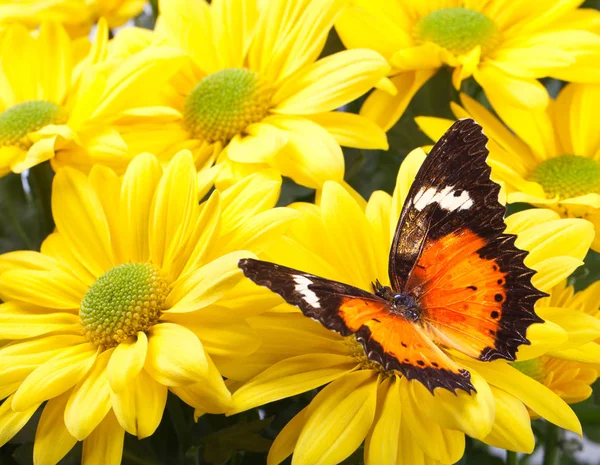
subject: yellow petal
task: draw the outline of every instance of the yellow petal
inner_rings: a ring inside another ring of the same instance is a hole
[[[4,303],[0,308],[0,340],[17,339],[21,339],[40,335],[55,331],[65,331],[72,332],[80,330],[81,326],[78,316],[71,313],[54,312],[46,314],[32,313],[12,312],[6,308]]]
[[[44,22],[40,28],[38,43],[40,47],[40,65],[41,69],[52,69],[52,72],[39,76],[40,84],[43,88],[43,94],[45,99],[55,102],[62,102],[70,85],[71,75],[73,65],[72,60],[71,40],[60,24],[53,22]]]
[[[305,354],[285,359],[271,366],[252,379],[235,392],[233,396],[235,407],[230,413],[237,413],[267,403],[309,391],[340,377],[356,368],[356,362],[344,355],[322,354]]]
[[[365,463],[374,464],[388,463],[393,464],[397,463],[397,456],[402,414],[402,405],[400,401],[400,395],[398,378],[396,377],[386,379],[380,384],[377,394],[377,412],[370,432],[365,442]]]
[[[543,260],[531,267],[538,272],[532,277],[532,284],[538,289],[545,292],[549,292],[557,284],[561,282],[573,273],[579,266],[583,265],[584,261],[577,258],[564,256],[550,258]]]
[[[51,136],[35,142],[28,150],[25,158],[14,162],[11,165],[11,170],[16,173],[22,173],[22,172],[54,157],[55,153],[56,136]]]
[[[494,109],[501,107],[507,111],[502,114],[510,115],[508,108],[512,107],[523,108],[542,108],[548,105],[549,98],[546,89],[536,80],[532,78],[526,79],[509,75],[496,66],[488,60],[486,65],[480,66],[474,73],[474,78],[483,88]]]
[[[150,211],[155,190],[160,178],[162,170],[156,158],[148,154],[143,154],[133,159],[130,163],[123,179],[120,196],[120,207],[123,227],[121,234],[128,250],[130,260],[134,262],[146,262],[149,257],[149,229]]]
[[[416,383],[416,381],[409,381],[405,378],[401,378],[400,383],[400,393],[403,409],[403,415],[404,423],[402,429],[408,429],[411,433],[417,446],[433,459],[445,463],[454,463],[460,459],[464,452],[465,441],[463,433],[445,428],[430,420],[420,413],[421,406],[415,402],[419,401],[411,394],[410,383]]]
[[[4,446],[12,438],[23,428],[36,411],[40,404],[41,403],[35,403],[22,411],[13,411],[11,407],[14,397],[11,396],[6,399],[0,407],[0,447]]]
[[[225,150],[229,159],[241,163],[268,163],[273,156],[287,143],[287,137],[284,131],[282,131],[268,124],[257,123],[250,125],[246,130],[248,134],[243,136],[237,135],[230,141]]]
[[[110,349],[101,353],[97,358],[93,367],[85,377],[76,385],[67,403],[64,414],[65,423],[67,428],[72,435],[79,440],[85,439],[100,423],[104,418],[111,407],[109,393],[110,389],[106,375],[106,367],[113,351]]]
[[[481,439],[488,435],[494,422],[495,408],[493,396],[488,383],[475,371],[470,369],[471,381],[476,390],[476,394],[469,394],[462,390],[458,390],[454,393],[444,389],[437,389],[433,395],[419,382],[408,383],[408,387],[411,391],[415,404],[434,422],[442,427],[463,432],[474,438]]]
[[[58,396],[72,387],[88,372],[93,365],[96,358],[96,348],[91,344],[87,343],[64,349],[61,353],[35,369],[23,382],[15,394],[12,401],[12,408],[18,411],[22,411],[45,400]]]
[[[260,346],[260,340],[248,323],[239,317],[238,313],[226,308],[213,305],[208,309],[198,313],[180,315],[169,313],[163,314],[163,320],[182,324],[196,334],[201,341],[206,351],[212,355],[238,357],[251,354]]]
[[[390,95],[387,91],[377,89],[372,92],[367,98],[360,110],[360,115],[372,120],[385,131],[388,131],[400,118],[415,94],[421,87],[435,72],[435,70],[408,71],[390,79],[398,91],[395,95]]]
[[[574,348],[593,341],[600,338],[600,319],[579,311],[573,310],[566,308],[546,307],[542,307],[537,310],[538,315],[544,319],[551,321],[566,330],[568,334],[568,341],[564,344],[560,346],[560,349],[567,349]]]
[[[309,407],[306,407],[289,421],[279,433],[273,442],[269,451],[267,459],[267,465],[277,465],[283,461],[293,453],[299,436],[306,422],[306,412]]]
[[[596,364],[600,363],[600,344],[591,342],[572,349],[567,349],[563,350],[559,349],[554,351],[550,351],[548,355],[558,358],[586,363],[591,363]]]
[[[241,249],[251,251],[256,254],[260,254],[278,238],[282,237],[293,225],[295,220],[300,216],[298,212],[289,208],[281,207],[271,209],[261,213],[250,219],[243,225],[226,235],[223,235],[220,239],[221,245],[219,253]]]
[[[176,282],[165,303],[165,307],[172,313],[191,312],[207,306],[215,302],[244,277],[238,266],[239,259],[255,257],[252,253],[245,251],[237,251],[224,255],[201,267],[187,277]]]
[[[533,359],[549,352],[554,348],[559,347],[568,341],[568,333],[562,328],[556,324],[550,321],[546,321],[542,324],[532,324],[527,330],[527,338],[531,343],[531,345],[523,344],[519,346],[517,353],[517,360],[521,361]]]
[[[65,168],[57,173],[54,179],[52,197],[52,209],[57,229],[71,245],[73,253],[80,262],[84,264],[93,275],[98,277],[113,266],[113,259],[110,241],[110,234],[102,206],[95,191],[94,191],[85,175],[78,171],[69,168]]]
[[[175,386],[171,388],[172,392],[188,404],[207,413],[217,414],[224,413],[230,410],[233,406],[231,394],[224,381],[220,373],[210,358],[208,358],[209,368],[207,376],[203,378],[201,382],[183,386]]]
[[[345,275],[347,282],[364,289],[369,289],[374,276],[377,276],[378,269],[372,246],[373,237],[364,213],[347,191],[338,184],[333,182],[327,182],[324,186],[321,201],[321,208],[323,220],[326,229],[331,236],[338,238],[335,252],[338,265],[346,269]],[[351,264],[357,264],[361,266],[347,266]],[[348,230],[354,233],[348,234]]]
[[[326,57],[302,69],[286,80],[273,96],[273,112],[294,115],[306,115],[331,111],[336,109],[356,99],[372,88],[380,79],[386,75],[390,68],[386,61],[381,55],[374,51],[366,49],[355,49],[342,51]]]
[[[314,188],[320,188],[325,181],[330,180],[342,181],[344,171],[344,162],[342,150],[331,134],[314,122],[300,117],[285,116],[281,115],[268,118],[268,122],[285,131],[289,142],[276,155],[269,164],[279,171],[282,175],[287,176],[299,184]]]
[[[133,337],[119,344],[114,350],[107,366],[106,374],[112,390],[116,392],[120,392],[127,387],[131,380],[133,380],[143,368],[145,361],[147,352],[148,340],[146,334],[141,331],[137,333],[137,337]]]
[[[559,396],[543,385],[503,361],[487,363],[465,360],[464,364],[474,367],[489,383],[505,391],[518,399],[540,416],[561,427],[581,434],[581,426],[577,417],[571,409]]]
[[[274,207],[279,197],[281,182],[281,177],[272,171],[268,172],[256,173],[242,179],[223,191],[221,197],[221,220],[224,234],[234,229],[243,224],[258,213]]]
[[[141,439],[152,435],[160,423],[166,404],[168,389],[156,381],[143,370],[129,380],[127,387],[117,393],[110,391],[110,396],[114,412],[121,426],[129,433]]]
[[[585,257],[594,236],[594,228],[592,224],[584,220],[578,219],[558,219],[560,220],[549,221],[530,228],[519,235],[516,241],[516,247],[530,251],[525,260],[525,264],[530,267],[535,267],[535,265],[545,259],[556,256],[556,250],[562,251],[564,255],[570,256],[581,260]]]
[[[384,131],[372,121],[362,116],[351,113],[339,111],[328,112],[310,115],[310,119],[324,128],[330,133],[341,146],[351,147],[363,149],[373,149],[388,150],[388,142]]]
[[[512,234],[518,234],[534,226],[554,220],[558,220],[561,216],[553,210],[547,209],[530,209],[512,214],[505,219],[506,226],[506,232]]]
[[[208,364],[204,350],[200,341],[194,333],[184,327],[170,323],[161,323],[152,327],[149,332],[149,340],[145,368],[156,381],[167,386],[174,386],[188,384],[192,384],[205,377],[208,371]],[[165,350],[166,346],[170,350]]]
[[[150,215],[150,237],[149,244],[151,261],[158,266],[170,263],[175,257],[187,236],[188,229],[192,218],[192,212],[198,209],[196,186],[196,171],[191,154],[186,151],[181,151],[171,160],[157,186]]]
[[[109,411],[105,418],[100,424],[86,439],[83,444],[82,461],[82,465],[117,465],[121,464],[123,449],[124,435],[124,431],[120,426],[113,412]]]
[[[45,405],[36,430],[33,453],[34,461],[35,465],[54,465],[62,459],[77,443],[77,439],[70,434],[64,422],[64,411],[71,393],[67,392],[59,396],[49,400]]]
[[[488,444],[496,447],[529,454],[532,453],[535,445],[535,439],[531,426],[531,420],[527,409],[523,403],[513,396],[500,389],[491,387],[496,406],[496,415],[494,424],[490,433],[483,441]]]
[[[31,270],[14,270],[3,273],[0,277],[0,296],[5,300],[17,300],[30,303],[34,305],[57,309],[68,310],[78,309],[87,289],[82,283],[69,274],[57,268],[51,271]]]
[[[313,400],[306,414],[307,418],[305,425],[298,439],[292,460],[292,465],[334,465],[341,462],[352,454],[362,443],[373,423],[376,408],[378,380],[376,374],[369,370],[363,370],[344,376],[324,388]]]

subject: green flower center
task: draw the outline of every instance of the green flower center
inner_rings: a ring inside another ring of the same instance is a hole
[[[158,322],[165,300],[169,292],[169,285],[161,276],[158,268],[150,264],[142,264],[134,263],[120,265],[111,269],[97,279],[95,283],[89,288],[81,303],[80,310],[80,320],[84,328],[84,332],[88,340],[104,350],[115,346],[141,331],[145,331]]]
[[[26,150],[32,143],[27,136],[29,133],[34,132],[50,124],[59,124],[65,122],[64,112],[60,106],[52,102],[46,101],[28,101],[12,106],[0,114],[0,146],[17,146]]]
[[[386,371],[380,364],[369,359],[365,353],[364,349],[360,343],[357,340],[355,336],[349,336],[343,339],[348,349],[350,357],[351,355],[358,363],[360,369],[366,369],[373,370],[381,374],[385,377],[390,377],[394,376],[394,372]]]
[[[592,193],[596,193],[600,194],[600,162],[593,159],[575,155],[566,154],[546,160],[536,167],[530,175],[529,179],[540,184],[549,197],[570,198]]]
[[[544,363],[541,358],[537,358],[529,360],[514,362],[509,363],[522,373],[537,381],[542,383],[545,377]]]
[[[452,7],[437,10],[420,19],[417,23],[413,32],[414,39],[417,43],[432,42],[450,51],[455,55],[460,55],[468,52],[480,44],[483,53],[488,51],[498,43],[499,35],[495,23],[489,18],[480,12],[462,7]]]
[[[230,68],[210,74],[200,81],[187,98],[184,105],[184,118],[186,129],[194,136],[210,142],[220,141],[226,143],[234,136],[243,132],[246,127],[263,119],[268,113],[271,103],[273,92],[269,86],[262,82],[257,73],[248,69]]]

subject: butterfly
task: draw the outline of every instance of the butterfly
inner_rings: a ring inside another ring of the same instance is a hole
[[[391,286],[384,286],[376,279],[372,285],[373,293],[342,283],[269,262],[252,259],[241,259],[238,266],[251,281],[269,289],[327,328],[345,336],[354,335],[362,346],[367,357],[387,371],[395,370],[410,380],[419,380],[432,394],[436,388],[475,392],[470,373],[458,365],[446,352],[454,350],[480,361],[515,360],[519,345],[530,344],[525,335],[529,326],[543,321],[534,311],[535,302],[546,295],[532,286],[531,279],[535,272],[523,264],[527,253],[515,246],[516,235],[504,234],[506,208],[498,201],[500,186],[490,179],[491,170],[487,163],[487,138],[478,124],[472,119],[463,119],[454,123],[435,145],[423,163],[410,189],[397,225],[389,256],[388,272]]]

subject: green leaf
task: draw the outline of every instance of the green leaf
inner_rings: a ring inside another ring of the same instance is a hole
[[[203,460],[212,465],[221,465],[225,463],[239,450],[260,453],[266,453],[269,449],[272,441],[265,438],[259,434],[270,425],[272,418],[268,418],[263,420],[257,420],[246,423],[240,423],[220,430],[202,438],[201,442],[204,446]]]

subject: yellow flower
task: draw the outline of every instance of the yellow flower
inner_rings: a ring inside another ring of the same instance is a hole
[[[74,166],[87,171],[95,163],[106,164],[122,173],[134,154],[130,152],[120,136],[107,124],[115,112],[119,114],[142,101],[148,87],[159,85],[161,76],[168,80],[172,69],[179,61],[180,53],[172,49],[159,48],[150,55],[141,53],[125,62],[108,55],[108,32],[106,22],[100,21],[95,42],[90,46],[88,39],[71,40],[60,24],[49,22],[43,23],[38,34],[30,33],[21,25],[11,26],[0,34],[0,111],[0,176],[12,171],[17,173],[50,159],[55,169],[59,166]]]
[[[281,179],[271,174],[254,175],[221,192],[215,190],[205,202],[198,203],[212,185],[212,171],[196,173],[190,152],[182,151],[163,169],[155,157],[146,153],[135,158],[122,178],[99,164],[87,175],[70,168],[59,169],[54,179],[52,204],[57,230],[44,241],[41,252],[19,251],[0,255],[0,340],[6,342],[0,350],[0,399],[5,399],[0,408],[0,446],[17,433],[45,400],[45,405],[37,429],[34,451],[35,464],[56,464],[79,440],[83,440],[83,464],[120,464],[124,431],[142,438],[152,435],[161,420],[168,390],[196,408],[216,414],[231,407],[231,395],[213,361],[213,356],[225,360],[232,356],[246,355],[258,346],[242,316],[258,310],[245,302],[244,285],[235,287],[242,276],[236,265],[239,259],[261,251],[269,241],[283,233],[297,213],[287,208],[272,208],[278,198]]]
[[[587,399],[592,393],[591,384],[600,376],[600,345],[595,340],[600,329],[600,282],[595,283],[582,291],[575,293],[573,287],[567,287],[564,281],[551,288],[550,296],[540,302],[538,313],[542,318],[560,325],[568,332],[569,340],[541,357],[513,364],[516,368],[545,385],[569,403],[576,403]]]
[[[451,102],[451,108],[457,118],[470,117],[477,119],[489,137],[490,161],[494,177],[506,186],[508,203],[525,202],[536,206],[552,208],[565,217],[580,217],[591,221],[595,226],[597,233],[591,248],[600,252],[600,124],[595,116],[597,108],[600,104],[600,85],[586,84],[568,84],[545,110],[527,111],[514,109],[504,120],[513,132],[507,130],[497,118],[480,104],[466,95],[460,95],[463,108]],[[437,139],[453,121],[428,117],[417,117],[416,122],[431,139]]]
[[[100,17],[106,19],[110,28],[120,26],[130,19],[138,15],[146,4],[146,0],[23,0],[15,2],[14,0],[0,0],[0,25],[19,23],[23,24],[32,29],[40,25],[43,21],[50,20],[58,22],[73,36],[80,36],[87,35]]]
[[[471,76],[481,85],[495,109],[543,107],[549,102],[546,90],[537,79],[548,76],[575,82],[600,82],[600,71],[597,64],[600,59],[600,37],[597,25],[600,12],[589,9],[577,10],[580,1],[554,0],[539,2],[524,0],[493,0],[482,2],[467,0],[412,0],[400,2],[391,2],[384,0],[353,0],[336,23],[336,29],[347,48],[366,47],[378,51],[387,58],[393,68],[389,75],[393,84],[391,91],[384,87],[375,91],[363,105],[361,112],[387,130],[397,121],[418,89],[442,66],[447,65],[454,69],[452,78],[454,86],[459,89],[462,81]]]
[[[272,168],[302,185],[319,189],[327,179],[343,181],[344,161],[340,145],[362,148],[387,148],[386,134],[372,122],[355,114],[333,111],[367,92],[388,72],[389,67],[383,57],[371,50],[344,51],[318,60],[329,31],[342,6],[342,0],[301,0],[295,1],[219,0],[208,3],[203,0],[171,0],[161,2],[161,14],[158,20],[155,39],[183,50],[190,58],[189,66],[173,79],[172,86],[166,89],[165,107],[145,109],[148,120],[143,126],[134,126],[125,121],[117,128],[134,152],[153,150],[170,153],[183,147],[193,151],[198,166],[216,161],[222,168],[217,180],[218,185],[226,185],[252,172]]]
[[[362,348],[354,337],[344,337],[303,316],[293,307],[283,304],[276,311],[251,318],[249,323],[264,341],[260,348],[240,362],[219,364],[222,373],[235,382],[234,413],[324,386],[311,403],[284,428],[275,441],[269,455],[268,464],[278,464],[293,452],[295,465],[338,463],[351,454],[365,441],[365,464],[455,463],[464,452],[465,434],[501,447],[526,452],[533,451],[534,440],[527,408],[565,428],[580,432],[579,422],[566,403],[550,390],[501,360],[485,363],[450,355],[460,365],[470,371],[477,394],[439,389],[433,395],[419,382],[410,381],[396,373],[387,372],[367,359]],[[292,206],[303,214],[284,237],[272,244],[265,252],[266,259],[368,290],[372,281],[377,278],[387,285],[387,259],[394,229],[409,188],[425,155],[417,149],[409,155],[400,168],[393,197],[381,191],[374,192],[367,204],[335,182],[325,182],[319,206],[301,203]],[[538,289],[547,290],[572,273],[582,262],[593,236],[592,224],[582,219],[562,219],[552,216],[531,218],[524,214],[513,215],[507,232],[518,232],[517,246],[530,251],[525,263],[537,272],[532,281]],[[526,335],[533,344],[519,348],[519,360],[537,357],[567,340],[567,332],[556,323],[533,324]]]

